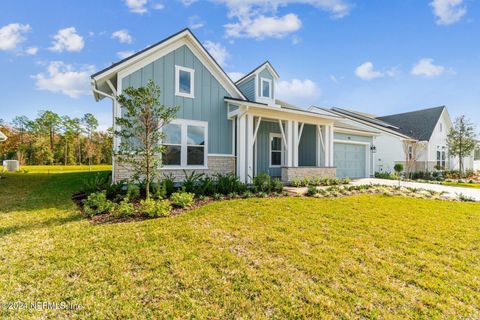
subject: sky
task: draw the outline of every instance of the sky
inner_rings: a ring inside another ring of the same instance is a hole
[[[188,26],[234,81],[266,60],[270,61],[280,75],[276,96],[304,109],[314,105],[325,107],[341,107],[378,115],[385,115],[444,105],[448,107],[452,119],[464,114],[480,127],[480,0],[177,0],[46,0],[2,0],[0,4],[0,89],[0,118],[9,121],[18,114],[34,118],[40,110],[50,110],[73,117],[79,117],[88,112],[97,116],[102,130],[112,125],[111,104],[107,99],[96,103],[90,88],[90,75],[131,54],[159,41]]]

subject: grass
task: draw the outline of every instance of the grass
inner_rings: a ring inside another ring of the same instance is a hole
[[[476,188],[480,189],[480,183],[474,183],[462,182],[464,183],[458,182],[444,182],[441,184],[448,186],[461,187]]]
[[[28,173],[62,173],[75,172],[98,171],[102,171],[111,170],[111,165],[91,165],[93,166],[85,165],[68,165],[66,166],[62,165],[38,165],[34,166],[21,166],[20,169]],[[0,166],[0,172],[4,171],[3,170],[3,166]]]
[[[33,174],[7,174],[5,179],[0,179],[0,302],[17,301],[64,301],[82,305],[81,310],[7,310],[0,305],[0,318],[157,318],[457,318],[464,317],[477,318],[480,314],[480,205],[375,195],[366,195],[333,199],[297,198],[251,199],[216,202],[179,216],[118,224],[94,225],[82,218],[69,200],[70,194],[80,187],[82,179],[92,173],[68,173],[51,175]]]

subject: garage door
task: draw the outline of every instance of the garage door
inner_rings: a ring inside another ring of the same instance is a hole
[[[337,169],[337,177],[362,178],[366,176],[365,170],[366,164],[366,149],[365,145],[352,144],[344,143],[334,143],[334,164]]]

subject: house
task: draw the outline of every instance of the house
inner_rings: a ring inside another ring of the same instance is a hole
[[[362,128],[342,122],[344,117],[328,112],[314,112],[302,109],[276,98],[277,82],[280,76],[270,62],[266,61],[234,83],[188,28],[177,33],[91,76],[93,94],[97,101],[106,98],[111,98],[114,118],[122,115],[122,109],[114,98],[129,86],[138,87],[146,84],[151,78],[161,89],[161,102],[167,106],[180,106],[176,119],[163,128],[167,136],[165,143],[166,151],[162,156],[162,172],[173,174],[176,180],[181,181],[185,173],[194,170],[208,175],[234,173],[244,182],[251,182],[253,177],[261,173],[280,178],[286,182],[308,176],[347,176],[353,178],[370,176],[373,172],[372,154],[371,150],[373,138],[380,133],[370,128]],[[129,167],[113,158],[113,182],[130,177]],[[114,138],[114,149],[118,151],[119,141]],[[119,129],[114,120],[114,129]]]
[[[374,137],[373,144],[375,148],[374,163],[374,168],[375,172],[393,172],[393,166],[397,163],[401,163],[405,164],[406,154],[406,149],[408,153],[408,144],[404,144],[405,141],[418,141],[421,146],[415,166],[415,171],[431,171],[438,167],[450,169],[458,169],[459,165],[458,158],[449,157],[447,147],[447,136],[449,131],[452,126],[452,122],[447,109],[444,105],[439,107],[431,108],[379,117],[355,111],[348,110],[340,108],[333,108],[328,110],[334,114],[345,117],[349,122],[366,127],[375,128],[383,133]],[[465,168],[469,169],[473,168],[473,157],[466,157],[464,161]]]

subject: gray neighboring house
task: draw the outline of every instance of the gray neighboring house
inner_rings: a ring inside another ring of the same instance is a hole
[[[114,119],[122,116],[122,108],[115,99],[127,86],[140,87],[152,79],[161,89],[161,102],[167,106],[180,105],[177,118],[164,128],[168,138],[163,143],[168,149],[162,156],[164,166],[160,170],[164,173],[172,173],[178,181],[183,179],[185,173],[194,170],[208,175],[234,173],[244,182],[251,182],[253,177],[261,173],[280,178],[284,181],[311,176],[367,177],[373,174],[372,144],[374,137],[380,133],[376,130],[343,123],[344,117],[330,112],[315,112],[302,109],[276,98],[279,75],[270,62],[266,61],[234,83],[189,29],[185,29],[91,76],[92,88],[96,101],[106,98],[112,99]],[[131,173],[128,167],[113,157],[113,181],[118,181],[129,177]],[[118,150],[119,140],[114,138],[114,153]],[[113,129],[119,129],[114,120]]]
[[[3,142],[7,140],[7,136],[2,132],[0,130],[0,142]]]

